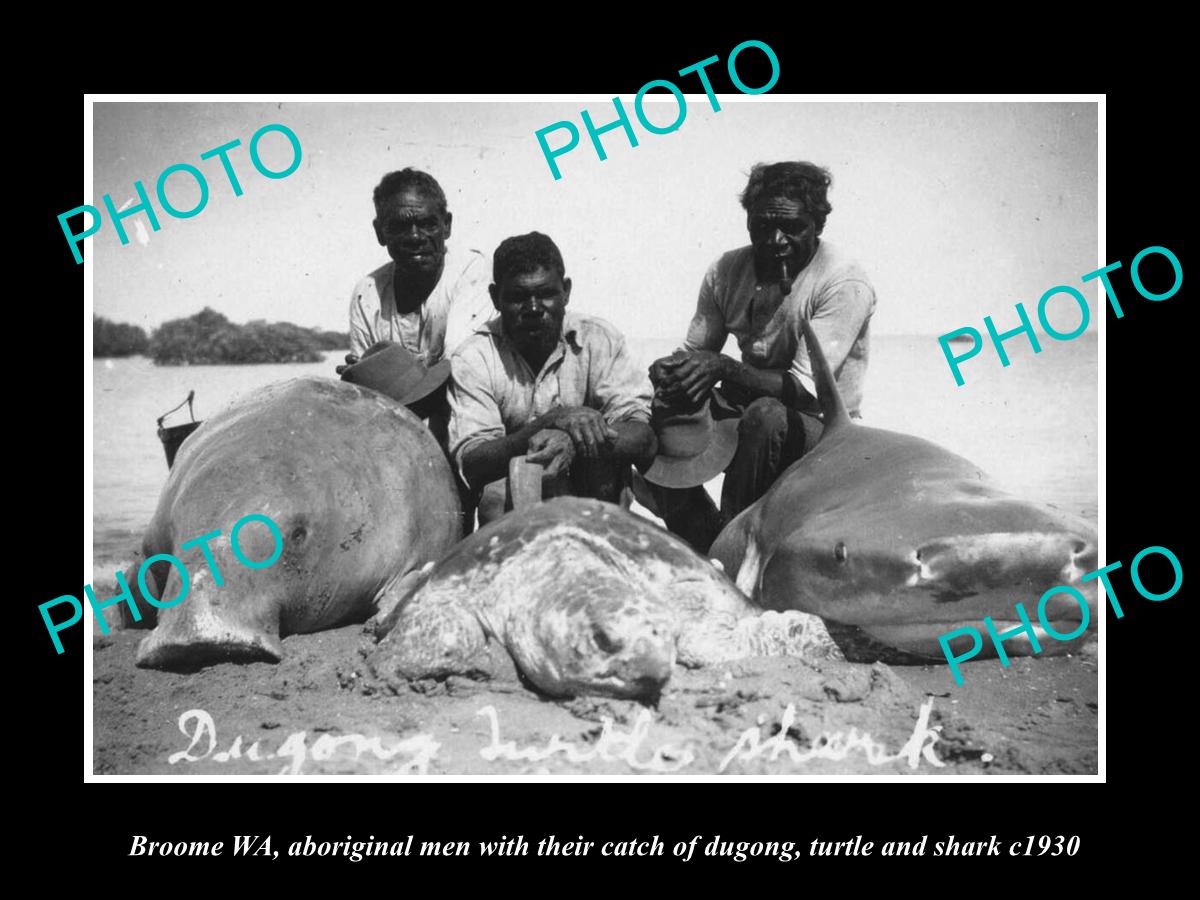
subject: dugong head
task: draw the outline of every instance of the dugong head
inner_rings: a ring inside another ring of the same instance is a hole
[[[282,514],[276,509],[269,526],[259,520],[237,529],[237,554],[233,553],[227,533],[205,543],[214,563],[206,567],[199,552],[178,552],[184,568],[167,562],[155,563],[145,579],[153,594],[172,605],[159,611],[155,629],[140,642],[134,664],[140,667],[184,670],[215,662],[277,662],[283,657],[280,635],[302,630],[310,623],[304,613],[312,607],[287,603],[296,586],[290,584],[286,572],[295,571],[304,557],[310,523],[305,515]]]
[[[169,601],[181,596],[189,579],[185,598],[158,613],[156,629],[139,646],[136,665],[153,668],[188,668],[225,661],[278,661],[284,654],[280,638],[364,620],[374,611],[373,598],[391,577],[417,569],[446,552],[461,537],[461,509],[451,470],[434,436],[408,409],[373,391],[330,379],[303,378],[271,386],[234,404],[204,423],[183,445],[168,478],[143,546],[146,556],[167,554],[181,561],[186,573],[169,561],[157,562],[145,573],[153,596]],[[271,521],[255,521],[236,527],[249,514]]]

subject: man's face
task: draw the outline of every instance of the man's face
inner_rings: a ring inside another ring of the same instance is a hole
[[[503,332],[520,350],[545,351],[557,344],[562,331],[563,320],[571,289],[571,279],[562,277],[556,270],[540,267],[530,272],[508,274],[500,285],[492,284],[489,288],[494,306],[500,314]]]
[[[757,273],[761,281],[790,280],[807,265],[815,252],[817,236],[815,223],[800,201],[781,196],[759,198],[748,215],[748,227],[755,255]]]
[[[452,215],[448,212],[442,212],[436,199],[416,188],[409,187],[391,195],[378,207],[374,227],[379,244],[387,247],[390,256],[401,270],[416,273],[433,273],[440,270],[446,252],[445,243],[451,233]]]

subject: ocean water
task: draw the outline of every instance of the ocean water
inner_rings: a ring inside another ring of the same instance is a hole
[[[863,409],[865,424],[924,436],[976,462],[995,479],[1019,495],[1047,502],[1094,521],[1097,514],[1097,341],[1092,333],[1067,343],[1047,342],[1039,355],[1010,341],[1011,366],[1004,368],[986,351],[963,365],[966,384],[957,388],[934,336],[873,336]],[[93,549],[95,564],[130,560],[153,513],[168,472],[163,449],[156,433],[156,419],[194,390],[197,419],[210,417],[231,401],[274,382],[310,374],[331,376],[345,351],[335,351],[321,363],[238,366],[157,367],[146,357],[93,361]],[[676,340],[631,339],[631,347],[643,365],[675,348]],[[166,425],[188,422],[186,407],[169,418]]]

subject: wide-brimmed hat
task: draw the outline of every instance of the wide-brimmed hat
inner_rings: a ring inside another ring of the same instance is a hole
[[[342,373],[343,380],[376,390],[405,405],[413,404],[437,390],[449,377],[451,370],[450,361],[443,359],[428,369],[419,357],[398,343],[382,340],[365,351],[360,361],[349,366]]]
[[[658,452],[655,460],[643,476],[649,482],[668,488],[689,488],[704,484],[725,470],[736,452],[738,440],[738,418],[714,419],[709,399],[698,405],[683,406],[667,404],[656,394],[651,405],[651,422],[658,439]]]

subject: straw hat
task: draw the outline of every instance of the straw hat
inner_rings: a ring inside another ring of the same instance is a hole
[[[419,357],[398,343],[381,341],[366,350],[359,362],[347,367],[342,374],[343,380],[376,390],[405,405],[411,405],[432,393],[448,379],[451,371],[450,361],[445,359],[428,368]]]
[[[658,452],[655,460],[643,476],[649,482],[668,488],[688,488],[704,484],[725,470],[735,454],[738,441],[738,418],[713,419],[710,401],[706,400],[697,407],[683,408],[666,404],[656,394],[651,406],[651,423],[658,437]]]

